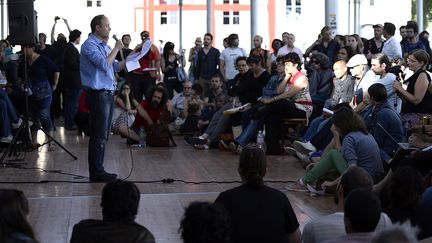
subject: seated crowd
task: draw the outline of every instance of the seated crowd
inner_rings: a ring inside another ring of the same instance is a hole
[[[118,89],[115,98],[115,110],[112,120],[112,132],[126,139],[128,144],[141,143],[145,134],[151,135],[157,125],[166,128],[171,139],[170,132],[185,135],[185,142],[197,149],[223,147],[240,155],[239,172],[243,185],[221,193],[214,203],[194,202],[186,210],[180,229],[184,242],[301,242],[382,242],[392,237],[424,239],[432,236],[432,227],[428,220],[432,215],[432,155],[432,125],[428,124],[432,116],[432,91],[431,76],[428,71],[431,61],[427,39],[417,38],[418,28],[414,21],[408,21],[406,28],[413,30],[414,35],[408,35],[398,44],[394,38],[396,27],[391,23],[373,25],[375,37],[367,41],[357,35],[331,37],[331,28],[326,26],[321,31],[320,38],[307,49],[305,55],[294,44],[294,34],[283,33],[282,40],[272,41],[273,53],[261,48],[262,37],[254,36],[254,47],[246,58],[246,51],[239,47],[238,35],[232,33],[227,39],[227,46],[222,52],[211,46],[213,37],[208,32],[204,37],[204,47],[198,37],[190,59],[191,67],[188,80],[183,80],[177,69],[184,67],[184,56],[175,53],[173,42],[166,42],[163,54],[152,48],[139,69],[118,75]],[[55,133],[55,107],[59,101],[59,91],[64,94],[65,129],[88,133],[89,112],[85,101],[86,91],[73,85],[80,82],[79,71],[70,66],[69,79],[60,78],[75,53],[68,53],[66,45],[53,51],[58,54],[51,56],[42,34],[38,45],[25,45],[19,58],[14,56],[6,40],[1,42],[0,88],[0,143],[9,144],[25,113],[24,97],[28,95],[32,140],[26,144],[29,149],[38,149],[37,132],[42,127],[52,138]],[[116,242],[155,242],[149,230],[135,222],[140,197],[137,187],[130,182],[116,181],[105,185],[102,195],[103,220],[85,220],[75,225],[71,242],[99,242],[120,237]],[[304,175],[286,186],[287,190],[310,192],[314,194],[334,193],[338,211],[333,214],[312,220],[305,226],[302,237],[296,216],[286,195],[278,190],[266,186],[263,181],[266,171],[266,155],[278,155],[291,154],[299,158],[306,170]],[[25,217],[28,212],[27,201],[20,191],[1,190],[0,240],[8,242],[18,237],[34,243],[35,237]],[[283,143],[287,134],[282,134],[284,121],[292,119],[303,121],[307,126],[297,139],[288,145]],[[69,44],[79,44],[81,31],[70,31]],[[126,44],[121,56],[136,52],[128,47],[126,34],[121,40]],[[10,222],[9,207],[14,207],[16,219],[21,225]],[[147,144],[154,146],[169,146],[170,144],[148,141],[155,136],[147,136]],[[130,197],[127,206],[117,208],[126,202],[117,199]],[[256,139],[258,133],[265,134],[263,142]],[[149,39],[149,32],[143,31],[140,37]],[[49,150],[55,150],[55,144],[48,140]],[[257,143],[263,143],[261,149],[251,148]],[[58,36],[57,44],[67,38]],[[156,67],[144,66],[155,61]],[[418,229],[412,230],[406,220]],[[402,224],[390,228],[392,222]]]

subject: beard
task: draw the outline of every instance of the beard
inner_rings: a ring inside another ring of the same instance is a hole
[[[155,101],[152,101],[150,104],[151,108],[153,109],[157,109],[159,107],[159,103]]]

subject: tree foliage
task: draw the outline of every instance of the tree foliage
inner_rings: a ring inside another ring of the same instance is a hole
[[[432,0],[423,0],[423,17],[424,29],[426,29],[432,21]],[[412,0],[412,9],[411,7],[412,20],[417,19],[417,0]],[[419,30],[420,32],[424,30]]]

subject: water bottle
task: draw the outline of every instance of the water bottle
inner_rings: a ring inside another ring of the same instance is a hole
[[[266,147],[265,149],[265,136],[263,132],[264,131],[259,131],[257,137],[257,147],[264,151],[265,151]]]
[[[146,147],[146,135],[145,130],[143,126],[141,126],[139,132],[139,147]]]
[[[403,121],[403,128],[404,126],[403,130],[404,134],[403,142],[407,143],[408,142],[409,132],[409,131],[411,127],[411,125],[409,121]]]

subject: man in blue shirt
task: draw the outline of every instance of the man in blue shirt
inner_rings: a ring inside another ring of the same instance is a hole
[[[105,144],[110,132],[114,101],[113,97],[113,93],[116,87],[114,72],[123,69],[125,65],[124,61],[120,62],[115,60],[117,53],[124,47],[120,40],[116,42],[115,46],[112,50],[107,44],[109,37],[110,29],[110,23],[107,17],[103,15],[98,15],[93,18],[90,25],[92,32],[87,40],[83,44],[81,48],[80,65],[80,71],[83,88],[87,89],[86,103],[90,111],[89,124],[91,133],[90,135],[88,157],[90,182],[108,182],[116,179],[117,175],[105,172],[103,165]]]

